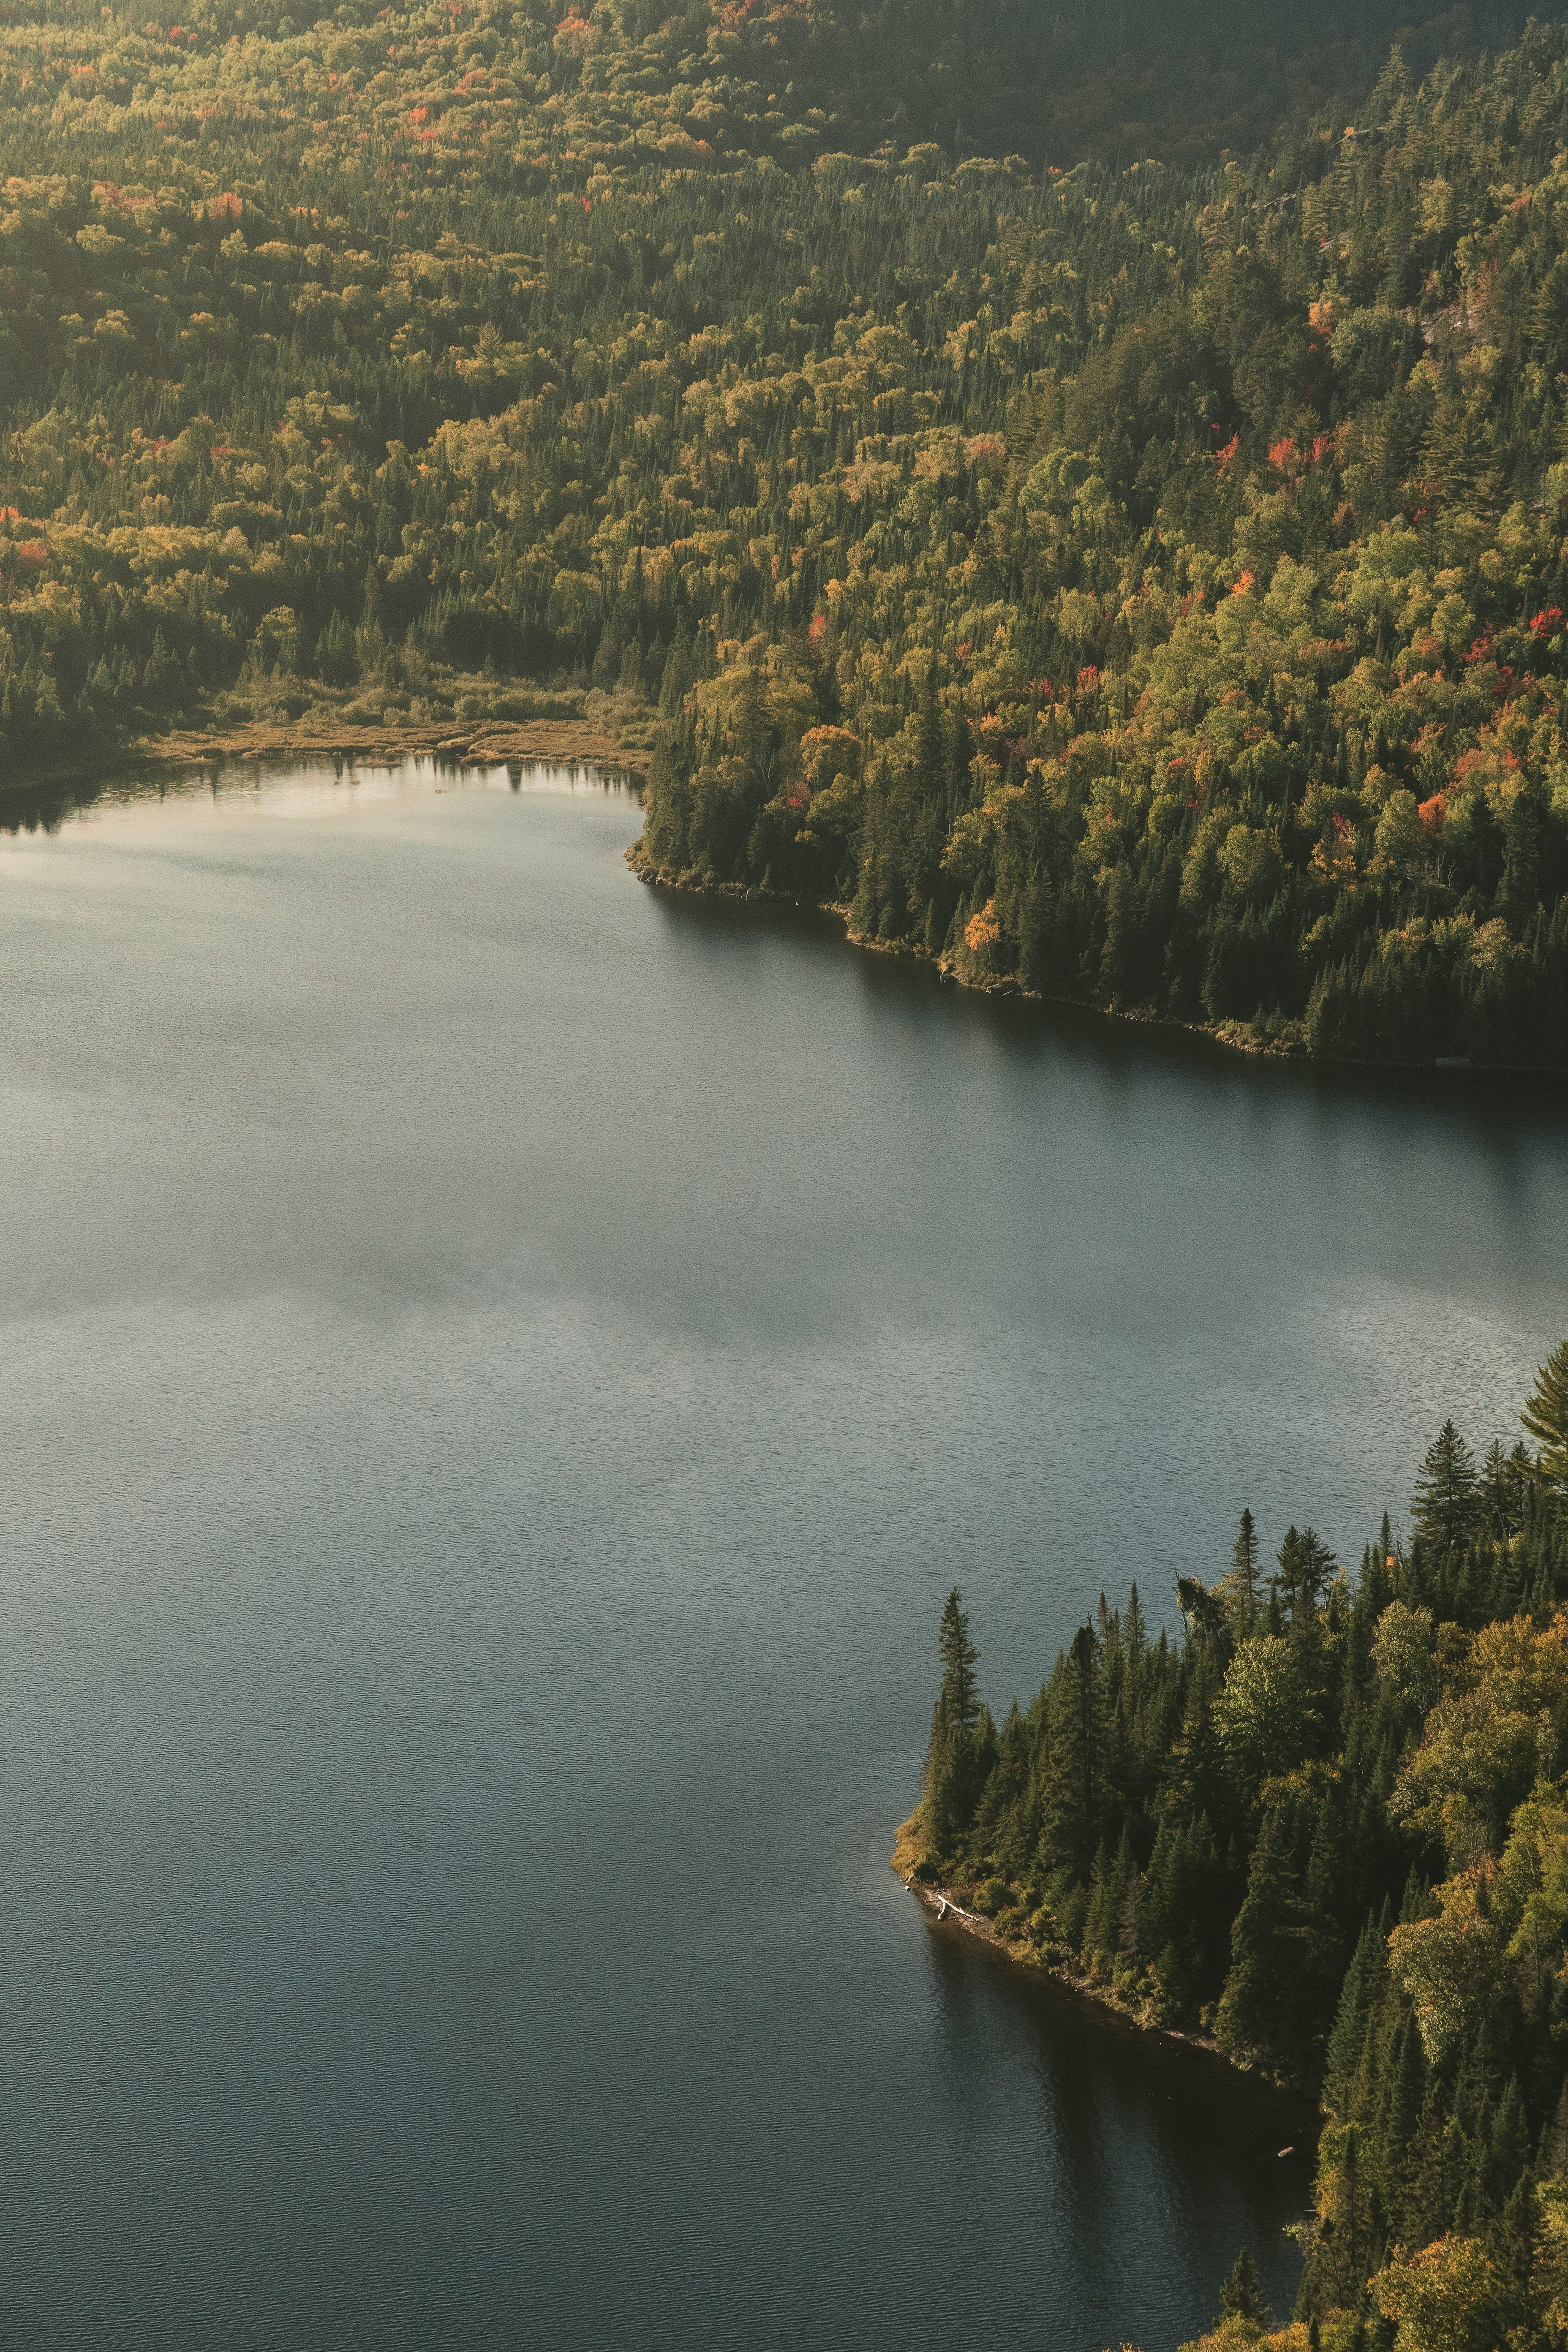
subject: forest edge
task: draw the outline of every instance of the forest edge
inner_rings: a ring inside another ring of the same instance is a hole
[[[1304,2096],[1298,2085],[1281,2084],[1263,2070],[1230,2057],[1213,2035],[1153,2021],[1106,1984],[1099,1983],[1067,1961],[1049,1961],[1027,1940],[1005,1937],[991,1917],[965,1907],[960,1888],[918,1878],[914,1874],[928,1859],[928,1848],[917,1812],[898,1828],[889,1865],[935,1923],[950,1927],[984,1945],[1013,1966],[1036,1978],[1049,1979],[1073,1995],[1159,2041],[1178,2043],[1207,2054],[1233,2072],[1263,2080],[1298,2098]]]
[[[1345,1055],[1310,1054],[1300,1041],[1258,1036],[1249,1023],[1229,1019],[1215,1023],[1180,1020],[1148,1008],[1108,1007],[1083,997],[1032,991],[1013,978],[982,983],[967,981],[944,957],[932,957],[915,942],[876,940],[852,929],[852,906],[830,901],[793,899],[781,893],[735,882],[712,881],[700,887],[661,871],[647,852],[643,835],[626,853],[626,863],[641,881],[696,897],[762,901],[779,906],[808,904],[814,911],[837,917],[845,923],[847,943],[868,951],[933,963],[945,984],[955,985],[992,998],[1068,1006],[1108,1022],[1125,1023],[1204,1039],[1231,1052],[1284,1061],[1357,1067],[1503,1071],[1521,1079],[1563,1078],[1563,1068],[1552,1064],[1475,1063],[1470,1058],[1427,1055],[1417,1060],[1404,1061]]]

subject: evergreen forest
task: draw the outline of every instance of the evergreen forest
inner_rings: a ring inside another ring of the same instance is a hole
[[[0,762],[11,781],[199,725],[216,735],[270,719],[321,744],[354,723],[468,730],[489,719],[580,714],[652,764],[641,861],[665,878],[839,905],[863,940],[938,956],[954,977],[1208,1026],[1246,1045],[1341,1056],[1562,1065],[1568,971],[1568,45],[1559,25],[1458,8],[1412,23],[1383,0],[1026,5],[1010,0],[691,0],[668,16],[644,0],[447,0],[292,13],[299,0],[194,0],[168,23],[144,0],[5,0],[0,43]]]
[[[1243,2252],[1203,2352],[1265,2341],[1286,2352],[1545,2352],[1568,2339],[1568,1341],[1543,1366],[1521,1419],[1535,1444],[1493,1443],[1480,1460],[1450,1421],[1432,1442],[1415,1486],[1408,1543],[1384,1526],[1350,1578],[1311,1527],[1288,1528],[1270,1566],[1247,1511],[1223,1575],[1180,1581],[1181,1636],[1151,1633],[1137,1593],[1079,1627],[1031,1705],[995,1720],[980,1696],[977,1651],[956,1591],[941,1620],[942,1673],[920,1809],[900,1835],[900,1864],[983,1918],[1013,1952],[1087,1981],[1147,2025],[1200,2032],[1231,2057],[1321,2102],[1315,2211],[1301,2229],[1305,2270],[1294,2319],[1270,2332],[1250,2252]]]

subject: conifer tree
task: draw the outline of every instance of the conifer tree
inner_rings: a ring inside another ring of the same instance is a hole
[[[1091,1625],[1080,1626],[1059,1664],[1051,1699],[1042,1855],[1047,1869],[1066,1865],[1086,1872],[1100,1840],[1101,1781],[1100,1757],[1104,1712],[1099,1646]]]
[[[1488,2244],[1515,2315],[1522,2318],[1528,2310],[1528,2295],[1539,2258],[1542,2235],[1542,2208],[1533,2179],[1525,2171],[1517,2177],[1499,2221],[1488,2234]]]
[[[980,1654],[971,1637],[969,1619],[963,1607],[961,1591],[954,1587],[944,1604],[939,1632],[939,1654],[942,1670],[938,1703],[944,1723],[954,1732],[972,1732],[980,1712],[976,1670]]]
[[[1537,1372],[1535,1387],[1521,1415],[1525,1429],[1538,1441],[1540,1467],[1542,1475],[1559,1488],[1568,1490],[1568,1339],[1555,1349]]]
[[[1258,1563],[1258,1542],[1255,1520],[1249,1508],[1242,1509],[1238,1531],[1232,1552],[1230,1565],[1224,1581],[1237,1638],[1247,1638],[1254,1629],[1258,1612],[1257,1588]]]
[[[1262,2297],[1261,2285],[1255,2260],[1248,2248],[1244,2245],[1220,2291],[1222,2316],[1227,2319],[1237,2319],[1266,2326],[1270,2315]]]
[[[1486,2155],[1488,2203],[1490,2212],[1500,2217],[1531,2162],[1531,2137],[1518,2077],[1510,2077],[1492,2119]]]
[[[1180,1725],[1161,1773],[1161,1811],[1169,1818],[1207,1812],[1211,1819],[1223,1819],[1226,1801],[1226,1774],[1214,1720],[1214,1706],[1223,1683],[1223,1665],[1212,1647],[1205,1644],[1198,1653],[1186,1692]]]
[[[1147,1623],[1140,1601],[1137,1583],[1134,1580],[1131,1585],[1128,1607],[1121,1623],[1121,1640],[1131,1673],[1135,1676],[1142,1663],[1148,1641]]]
[[[1135,1970],[1145,1958],[1143,1923],[1143,1881],[1134,1855],[1130,1851],[1130,1832],[1124,1829],[1122,1843],[1123,1861],[1121,1866],[1121,1895],[1118,1920],[1118,1949],[1122,1959]]]
[[[1326,2127],[1320,2147],[1317,2189],[1320,2221],[1310,2246],[1300,2301],[1314,2312],[1353,2309],[1364,2293],[1365,2280],[1379,2263],[1383,2250],[1380,2200],[1366,2170],[1364,2126],[1352,2122]]]
[[[1278,1573],[1268,1580],[1271,1589],[1280,1596],[1292,1622],[1314,1612],[1337,1566],[1332,1553],[1310,1526],[1300,1531],[1291,1525],[1278,1555]]]
[[[945,1850],[972,1820],[979,1792],[982,1749],[977,1737],[982,1716],[975,1669],[979,1659],[958,1589],[954,1587],[944,1604],[939,1632],[939,1651],[942,1670],[933,1717],[925,1769],[926,1817],[931,1834],[939,1853]]]
[[[1330,1782],[1319,1807],[1304,1877],[1305,1949],[1300,1978],[1301,2025],[1315,2036],[1329,2028],[1345,1975],[1347,1937],[1342,1921],[1355,1903],[1354,1860],[1349,1849],[1344,1801],[1338,1780]]]
[[[1216,2016],[1216,2035],[1226,2053],[1242,2059],[1293,2058],[1299,2038],[1293,2024],[1298,1994],[1290,1966],[1295,1874],[1291,1835],[1285,1807],[1274,1805],[1265,1815],[1248,1874],[1247,1894],[1232,1928],[1232,1962]]]
[[[1342,2120],[1348,2120],[1352,2092],[1377,1995],[1385,1980],[1386,1935],[1369,1914],[1343,1981],[1335,2020],[1328,2042],[1322,2095],[1325,2106]]]
[[[1468,1538],[1476,1523],[1479,1497],[1478,1479],[1472,1452],[1449,1419],[1428,1448],[1416,1483],[1411,1507],[1412,1522],[1422,1539],[1440,1556],[1459,1549]]]
[[[1389,1517],[1385,1511],[1378,1541],[1367,1548],[1358,1588],[1358,1601],[1363,1612],[1373,1620],[1394,1593],[1393,1576],[1395,1558]]]
[[[1379,2159],[1385,2197],[1392,2203],[1397,2192],[1400,2174],[1421,2117],[1427,2086],[1428,2068],[1421,2035],[1413,2017],[1405,2016],[1396,2025],[1379,2120]]]
[[[1494,1538],[1506,1543],[1519,1527],[1521,1480],[1519,1467],[1505,1450],[1500,1441],[1494,1440],[1485,1457],[1480,1478],[1481,1501],[1489,1531]]]
[[[1089,1876],[1088,1900],[1082,1932],[1083,1953],[1092,1968],[1109,1964],[1114,1957],[1118,1892],[1116,1867],[1102,1839],[1097,1851]]]

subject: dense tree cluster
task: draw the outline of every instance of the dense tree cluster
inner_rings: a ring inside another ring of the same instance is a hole
[[[1298,2322],[1332,2347],[1545,2348],[1568,2333],[1568,1342],[1543,1370],[1525,1419],[1542,1450],[1495,1444],[1480,1464],[1450,1423],[1429,1448],[1411,1507],[1412,1540],[1393,1541],[1386,1518],[1352,1585],[1312,1528],[1289,1529],[1267,1574],[1252,1515],[1244,1513],[1228,1570],[1216,1582],[1182,1580],[1183,1637],[1151,1636],[1137,1595],[1079,1628],[1031,1706],[995,1721],[980,1698],[976,1654],[958,1594],[948,1601],[924,1796],[911,1830],[924,1880],[957,1889],[1018,1952],[1084,1972],[1146,2022],[1206,2029],[1231,2057],[1319,2095],[1327,2115]],[[1265,2330],[1241,2279],[1215,2343],[1255,2341]]]
[[[1553,31],[1483,58],[1462,10],[1411,32],[1385,5],[1265,10],[1253,0],[1037,12],[1009,0],[871,0],[858,16],[809,0],[697,0],[668,18],[635,0],[346,5],[307,25],[272,1],[197,0],[183,22],[53,0],[0,23],[0,750],[35,761],[193,718],[477,719],[583,708],[658,751],[646,852],[665,873],[850,903],[862,935],[941,952],[961,975],[1210,1022],[1324,1052],[1555,1058],[1563,1038],[1568,836],[1559,701],[1565,651],[1563,213],[1568,198],[1568,64]]]
[[[738,879],[847,903],[858,935],[938,953],[961,977],[1205,1022],[1323,1054],[1561,1061],[1568,1031],[1568,790],[1561,704],[1568,592],[1567,352],[1556,318],[1568,169],[1562,40],[1536,31],[1496,64],[1437,68],[1415,88],[1396,56],[1353,133],[1297,136],[1201,187],[1141,165],[1110,183],[1081,172],[997,227],[973,314],[947,330],[943,347],[962,383],[990,367],[998,389],[952,424],[862,436],[832,487],[792,492],[787,615],[709,646],[658,761],[645,848],[660,870],[696,881]]]

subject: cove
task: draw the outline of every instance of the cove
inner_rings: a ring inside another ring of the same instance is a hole
[[[1254,1064],[1155,1033],[940,989],[929,970],[852,950],[819,918],[641,888],[623,864],[637,803],[589,775],[409,766],[224,778],[216,788],[103,795],[55,827],[0,834],[0,1291],[5,1542],[0,1549],[0,2016],[4,2035],[3,2309],[17,2339],[43,2346],[936,2345],[955,2336],[1164,2352],[1206,2320],[1244,2237],[1286,2305],[1307,2182],[1302,2117],[1196,2053],[1151,2043],[931,1927],[885,1862],[919,1780],[942,1596],[963,1585],[993,1704],[1032,1690],[1102,1587],[1171,1623],[1176,1575],[1217,1572],[1246,1501],[1269,1546],[1309,1517],[1351,1562],[1447,1411],[1479,1445],[1512,1429],[1533,1369],[1568,1328],[1563,1097],[1540,1085]]]

